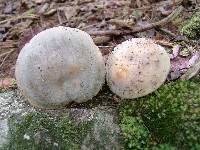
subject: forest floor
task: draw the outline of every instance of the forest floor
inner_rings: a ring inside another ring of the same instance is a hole
[[[112,51],[113,47],[125,40],[136,37],[142,37],[151,38],[157,41],[157,43],[165,47],[171,55],[172,59],[172,67],[169,76],[169,80],[177,79],[197,60],[199,56],[196,52],[199,46],[199,42],[192,42],[180,34],[180,28],[183,22],[192,16],[197,10],[199,8],[200,2],[193,0],[130,0],[52,0],[32,0],[28,1],[24,0],[0,0],[0,79],[9,78],[14,78],[15,63],[18,55],[21,49],[34,35],[43,30],[52,27],[62,25],[81,29],[89,33],[93,38],[96,44],[104,55],[108,54]]]
[[[72,126],[70,122],[67,123],[58,121],[52,128],[48,126],[48,122],[55,122],[37,114],[35,118],[28,114],[34,112],[44,112],[52,115],[63,116],[68,116],[77,122],[77,120],[82,120],[88,122],[93,119],[92,132],[83,136],[88,137],[83,141],[82,149],[94,149],[94,146],[103,146],[103,149],[120,149],[119,131],[121,130],[116,118],[119,118],[118,109],[121,99],[110,91],[106,84],[97,96],[85,103],[79,104],[73,103],[62,110],[43,110],[32,107],[28,102],[24,100],[16,86],[14,73],[16,60],[21,49],[36,34],[45,29],[57,26],[63,26],[77,28],[85,31],[91,35],[95,43],[99,48],[105,57],[111,52],[116,45],[126,40],[133,38],[151,38],[158,44],[164,47],[170,55],[171,67],[169,74],[167,78],[167,82],[181,78],[188,79],[200,72],[200,64],[199,60],[200,56],[200,40],[191,40],[181,33],[181,29],[184,25],[186,20],[190,19],[200,9],[200,0],[0,0],[0,150],[2,143],[7,140],[4,136],[13,132],[9,144],[15,148],[21,144],[24,149],[28,148],[38,145],[37,140],[42,141],[48,147],[49,143],[48,139],[50,135],[53,137],[53,142],[59,142],[56,138],[61,138],[60,143],[61,147],[74,142],[74,135],[68,142],[68,136],[73,135],[76,128]],[[173,90],[169,93],[175,93],[172,97],[178,93],[189,93],[190,100],[193,91],[194,100],[200,100],[194,96],[199,92],[199,88],[194,93],[193,82],[185,92],[182,86],[177,93]],[[31,122],[29,127],[23,117],[26,113],[30,117],[32,117]],[[172,102],[168,107],[165,102],[161,101],[162,106],[172,108],[176,103]],[[18,122],[19,124],[15,122],[17,117],[21,117],[24,123]],[[192,123],[194,127],[198,126],[198,131],[194,133],[199,136],[199,124]],[[28,132],[34,135],[34,140],[29,140]],[[56,134],[62,131],[66,141],[63,141],[62,136]],[[82,144],[79,132],[75,132],[78,139]],[[37,126],[39,121],[39,132],[32,127]],[[14,132],[11,129],[16,129],[19,126],[21,130]],[[46,130],[40,132],[40,124]],[[51,143],[52,147],[58,146],[58,143]],[[195,102],[193,105],[198,108],[200,104]],[[137,130],[132,131],[140,133],[140,125]],[[187,96],[182,97],[188,102]],[[56,131],[57,124],[61,125]],[[193,109],[196,114],[200,112]],[[68,127],[73,129],[68,132]],[[43,123],[42,117],[47,123]],[[130,118],[125,115],[125,119]],[[8,125],[11,126],[9,132]],[[44,138],[38,138],[39,135]],[[168,99],[173,100],[170,96]],[[180,105],[181,109],[185,108]],[[46,126],[49,131],[47,133]],[[132,130],[128,128],[128,132]],[[173,122],[173,117],[170,117]],[[178,120],[177,124],[181,123]]]

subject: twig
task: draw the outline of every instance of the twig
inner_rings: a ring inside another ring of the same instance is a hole
[[[11,51],[8,52],[10,53],[7,53],[5,57],[3,59],[1,64],[0,65],[0,69],[2,67],[6,59],[10,56],[11,52],[15,51],[13,50]]]
[[[57,9],[57,15],[59,23],[59,24],[63,24],[63,22],[60,14],[60,10]]]
[[[175,36],[176,38],[176,34],[175,34],[168,30],[163,28],[159,28],[156,30],[158,30],[169,35],[174,38]]]
[[[113,48],[115,46],[97,46],[100,48]]]
[[[51,9],[51,10],[43,14],[45,16],[51,16],[55,14],[57,10],[55,9]]]
[[[135,23],[134,21],[130,19],[128,20],[113,19],[112,19],[111,18],[108,22],[114,25],[116,25],[123,28],[127,28],[131,29],[132,27]]]
[[[19,20],[20,19],[37,19],[40,17],[37,15],[33,15],[31,16],[15,16],[11,18],[1,21],[0,20],[0,24],[3,24],[9,21]]]
[[[163,46],[172,48],[173,46],[173,44],[163,40],[155,40],[155,43],[160,45]]]
[[[140,27],[142,26],[138,27],[135,27],[130,30],[111,30],[99,31],[95,31],[87,32],[91,35],[102,35],[100,36],[109,35],[123,35],[135,33],[144,31],[157,27],[159,27],[166,24],[171,21],[176,17],[182,12],[183,8],[184,7],[180,6],[178,8],[173,11],[170,15],[163,19],[159,21],[154,23],[148,24],[146,26]]]
[[[184,0],[176,0],[174,1],[170,2],[172,1],[167,2],[169,1],[163,1],[165,2],[161,1],[160,3],[153,4],[148,6],[144,6],[139,8],[134,8],[137,10],[145,10],[154,8],[162,6],[166,6],[171,7],[172,6],[181,4],[183,1]]]
[[[11,16],[11,15],[0,14],[0,18],[12,17]]]
[[[84,30],[95,26],[99,24],[99,23],[100,22],[96,23],[82,27],[81,29]]]
[[[12,52],[16,50],[13,49],[0,55],[0,58],[4,56],[5,55],[12,53]]]
[[[93,39],[95,44],[97,44],[97,45],[109,42],[111,39],[111,37],[109,36],[98,36]]]
[[[1,50],[2,49],[15,48],[17,47],[17,42],[13,40],[7,40],[7,41],[0,43]]]

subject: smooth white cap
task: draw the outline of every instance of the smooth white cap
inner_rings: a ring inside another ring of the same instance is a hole
[[[130,99],[139,97],[144,96],[154,91],[163,84],[166,79],[170,69],[170,60],[169,56],[163,47],[154,43],[153,40],[142,38],[134,38],[124,42],[120,44],[115,47],[113,52],[109,55],[106,66],[107,75],[106,76],[107,82],[112,92],[113,92],[121,97]]]

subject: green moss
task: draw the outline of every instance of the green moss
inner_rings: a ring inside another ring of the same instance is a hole
[[[155,145],[164,144],[166,143],[173,146],[177,147],[177,149],[190,149],[195,147],[193,146],[200,143],[200,83],[200,79],[196,79],[192,81],[180,81],[172,82],[163,86],[153,93],[145,97],[138,99],[134,101],[127,101],[121,105],[120,110],[121,124],[121,128],[124,135],[126,147],[130,144],[134,143],[134,145],[144,145],[149,148]],[[123,126],[127,126],[129,129],[124,130]],[[135,120],[143,120],[136,123],[135,124]],[[140,140],[142,136],[145,140]],[[146,133],[150,133],[147,136]],[[124,120],[129,120],[125,122]],[[145,133],[143,136],[143,131]]]
[[[182,27],[180,31],[182,34],[191,39],[199,39],[200,37],[200,12],[197,12],[193,17],[185,22]]]
[[[82,140],[86,135],[87,131],[90,126],[90,124],[76,124],[70,120],[66,117],[57,117],[59,118],[52,117],[48,115],[39,113],[32,113],[19,118],[14,117],[9,120],[9,140],[7,144],[5,144],[3,149],[16,150],[26,150],[31,149],[35,150],[48,149],[56,149],[69,150],[80,149],[81,142]]]
[[[176,148],[170,145],[166,144],[162,144],[156,147],[153,147],[152,150],[176,150]]]
[[[122,118],[120,126],[123,133],[123,135],[125,138],[126,148],[129,149],[135,149],[142,150],[147,147],[147,145],[149,137],[149,132],[147,128],[145,126],[141,118],[137,117],[127,116]]]

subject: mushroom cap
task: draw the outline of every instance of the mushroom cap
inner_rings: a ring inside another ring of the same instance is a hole
[[[99,91],[104,83],[105,73],[105,66],[102,55],[98,48],[94,43],[90,35],[85,32],[78,29],[66,27],[58,26],[60,27],[54,27],[41,32],[33,37],[28,44],[24,46],[19,55],[16,64],[16,69],[15,74],[18,86],[21,90],[23,95],[28,98],[29,102],[35,106],[43,108],[50,108],[63,107],[70,102],[74,101],[79,103],[84,102],[90,99],[96,95]]]
[[[159,45],[155,44],[153,40],[142,38],[134,38],[124,42],[120,44],[115,47],[113,52],[109,56],[106,65],[106,72],[107,72],[106,76],[107,82],[112,92],[123,98],[129,98],[129,99],[141,97],[146,95],[154,91],[163,84],[166,79],[170,69],[170,59],[167,53],[164,48]]]

